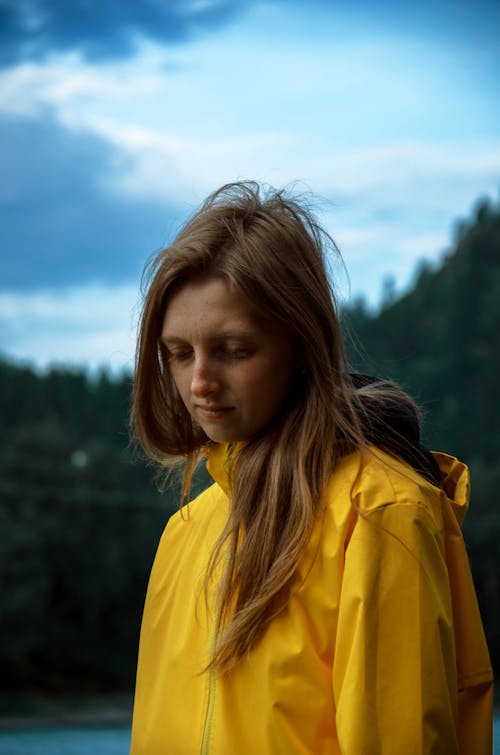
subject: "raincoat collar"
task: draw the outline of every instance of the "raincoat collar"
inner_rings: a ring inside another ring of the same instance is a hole
[[[465,517],[468,508],[470,488],[470,478],[467,466],[452,456],[439,452],[433,452],[433,456],[439,467],[441,475],[441,488],[453,507],[457,521],[461,525]],[[232,466],[242,443],[212,443],[207,450],[207,470],[216,483],[229,495],[231,472]]]
[[[208,459],[207,464],[207,469],[209,473],[214,480],[224,491],[229,496],[231,469],[241,444],[237,443],[220,443],[222,444],[213,443],[208,447],[207,452]]]

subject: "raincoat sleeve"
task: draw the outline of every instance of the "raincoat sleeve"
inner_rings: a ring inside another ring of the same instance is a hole
[[[346,549],[336,642],[333,684],[339,745],[343,755],[427,755],[431,753],[453,755],[459,752],[457,736],[457,682],[452,607],[442,531],[438,514],[426,500],[403,500],[401,494],[383,490],[387,504],[378,505],[359,516]],[[355,501],[361,510],[364,503]]]

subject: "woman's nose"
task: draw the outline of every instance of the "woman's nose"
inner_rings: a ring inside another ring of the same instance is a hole
[[[219,386],[219,382],[215,371],[208,362],[208,360],[195,360],[191,382],[191,392],[194,397],[204,397],[216,392]]]

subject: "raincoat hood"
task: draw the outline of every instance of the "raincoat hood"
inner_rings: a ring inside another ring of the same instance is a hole
[[[467,512],[469,504],[470,488],[470,476],[467,466],[452,456],[438,452],[434,452],[433,456],[439,467],[441,478],[441,486],[449,502],[456,517],[458,524],[461,526]]]

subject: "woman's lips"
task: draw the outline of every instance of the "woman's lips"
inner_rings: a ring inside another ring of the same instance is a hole
[[[211,406],[209,407],[205,406],[197,405],[196,408],[198,412],[204,419],[211,420],[215,420],[220,418],[224,416],[229,412],[233,410],[233,407],[225,407]]]

